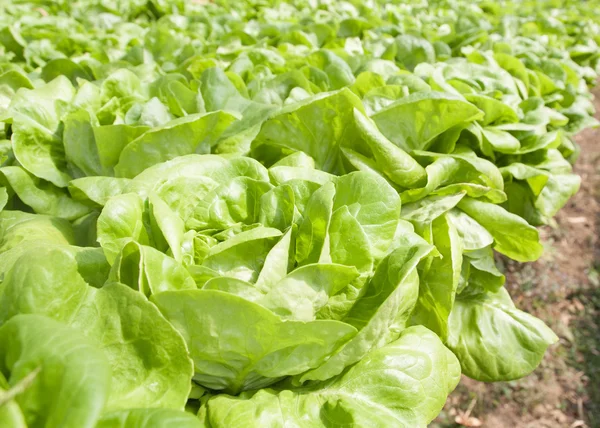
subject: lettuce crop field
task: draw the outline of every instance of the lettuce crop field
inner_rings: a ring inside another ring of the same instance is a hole
[[[438,416],[462,375],[481,382],[505,382],[524,378],[535,369],[557,337],[551,328],[513,302],[500,262],[514,266],[539,259],[544,251],[538,227],[550,224],[582,184],[572,168],[580,152],[575,135],[597,125],[591,91],[600,70],[600,1],[543,1],[223,0],[4,0],[0,8],[0,427],[107,428],[200,427],[212,428],[425,427]]]

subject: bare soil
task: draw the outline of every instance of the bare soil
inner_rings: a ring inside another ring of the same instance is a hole
[[[557,215],[555,224],[540,229],[545,248],[544,256],[535,263],[521,264],[502,259],[507,279],[506,286],[518,307],[531,313],[544,320],[560,336],[560,342],[549,349],[540,367],[526,378],[517,381],[491,384],[480,383],[464,377],[454,393],[449,397],[443,412],[431,426],[438,427],[544,428],[565,427],[600,428],[600,129],[588,129],[577,136],[576,141],[582,148],[574,170],[582,179],[581,189]],[[600,88],[596,88],[596,110],[600,113]]]

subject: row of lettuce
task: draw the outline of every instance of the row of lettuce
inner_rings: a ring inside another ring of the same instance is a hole
[[[370,1],[219,2],[133,1],[13,1],[0,7],[0,231],[0,426],[137,427],[171,426],[248,427],[426,426],[438,413],[462,374],[483,381],[506,381],[529,375],[557,337],[543,322],[516,308],[504,287],[505,278],[495,265],[495,251],[521,263],[538,259],[543,249],[535,226],[546,224],[580,187],[571,165],[579,153],[573,135],[596,124],[589,88],[596,78],[600,37],[597,2],[544,3],[436,1],[405,4]]]

